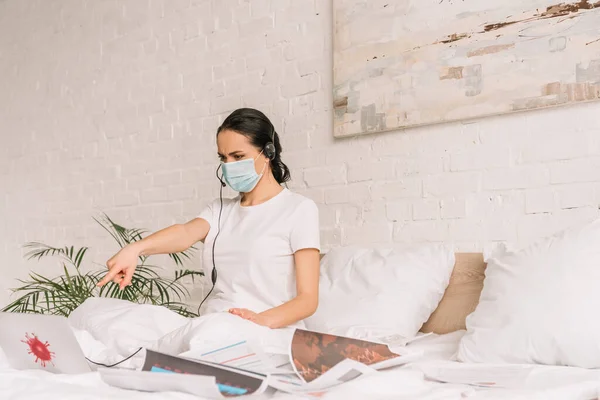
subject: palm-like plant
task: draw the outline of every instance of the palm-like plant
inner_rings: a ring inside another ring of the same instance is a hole
[[[41,259],[45,257],[58,257],[62,262],[64,274],[51,279],[37,273],[31,273],[28,280],[18,280],[24,285],[11,290],[22,295],[1,310],[7,312],[51,314],[67,316],[89,297],[105,297],[123,299],[133,302],[163,306],[184,316],[193,317],[198,315],[189,310],[183,301],[190,294],[183,282],[183,278],[191,278],[192,282],[196,276],[204,276],[203,272],[183,269],[183,261],[190,258],[190,254],[194,248],[181,252],[169,254],[176,266],[182,268],[176,271],[173,279],[167,279],[160,276],[156,271],[159,267],[148,263],[148,256],[139,256],[140,261],[132,278],[132,284],[121,291],[117,284],[110,282],[99,289],[96,285],[108,271],[104,268],[91,272],[82,272],[82,264],[89,247],[76,248],[72,247],[55,248],[39,242],[29,242],[24,246],[30,250],[24,256],[28,259]],[[104,213],[101,219],[94,218],[115,240],[121,248],[133,242],[141,240],[145,231],[138,229],[128,229],[113,221]]]

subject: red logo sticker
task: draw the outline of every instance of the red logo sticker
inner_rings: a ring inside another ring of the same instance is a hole
[[[55,353],[49,350],[50,344],[47,342],[41,342],[35,334],[31,334],[25,333],[26,340],[20,341],[28,345],[29,349],[28,354],[33,354],[36,358],[35,362],[37,363],[39,361],[42,367],[46,367],[48,363],[54,365],[52,361],[54,357]]]

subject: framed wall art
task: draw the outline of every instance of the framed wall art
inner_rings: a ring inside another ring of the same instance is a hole
[[[600,99],[600,1],[584,1],[560,3],[550,0],[506,0],[499,2],[480,0],[334,0],[334,136],[340,137],[395,130],[405,128],[564,105]]]

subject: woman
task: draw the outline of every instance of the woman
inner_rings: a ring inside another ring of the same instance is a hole
[[[269,328],[280,328],[297,324],[314,313],[318,304],[319,258],[320,241],[318,209],[313,201],[280,186],[290,179],[290,172],[281,159],[282,150],[278,135],[269,119],[261,111],[245,108],[235,111],[227,117],[217,132],[217,143],[222,179],[240,195],[232,199],[217,199],[204,209],[198,217],[186,223],[170,226],[122,249],[106,263],[109,271],[98,285],[102,286],[111,280],[120,285],[121,289],[130,284],[140,255],[166,254],[186,250],[198,241],[204,242],[203,266],[214,266],[212,277],[214,293],[207,301],[206,312],[211,313],[226,311]]]

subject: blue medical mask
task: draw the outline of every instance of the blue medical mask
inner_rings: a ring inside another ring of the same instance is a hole
[[[252,191],[263,176],[264,170],[266,167],[266,162],[263,171],[259,174],[256,173],[255,165],[255,161],[258,156],[254,159],[246,159],[234,162],[224,163],[221,164],[224,181],[234,190],[241,193],[246,193]]]

